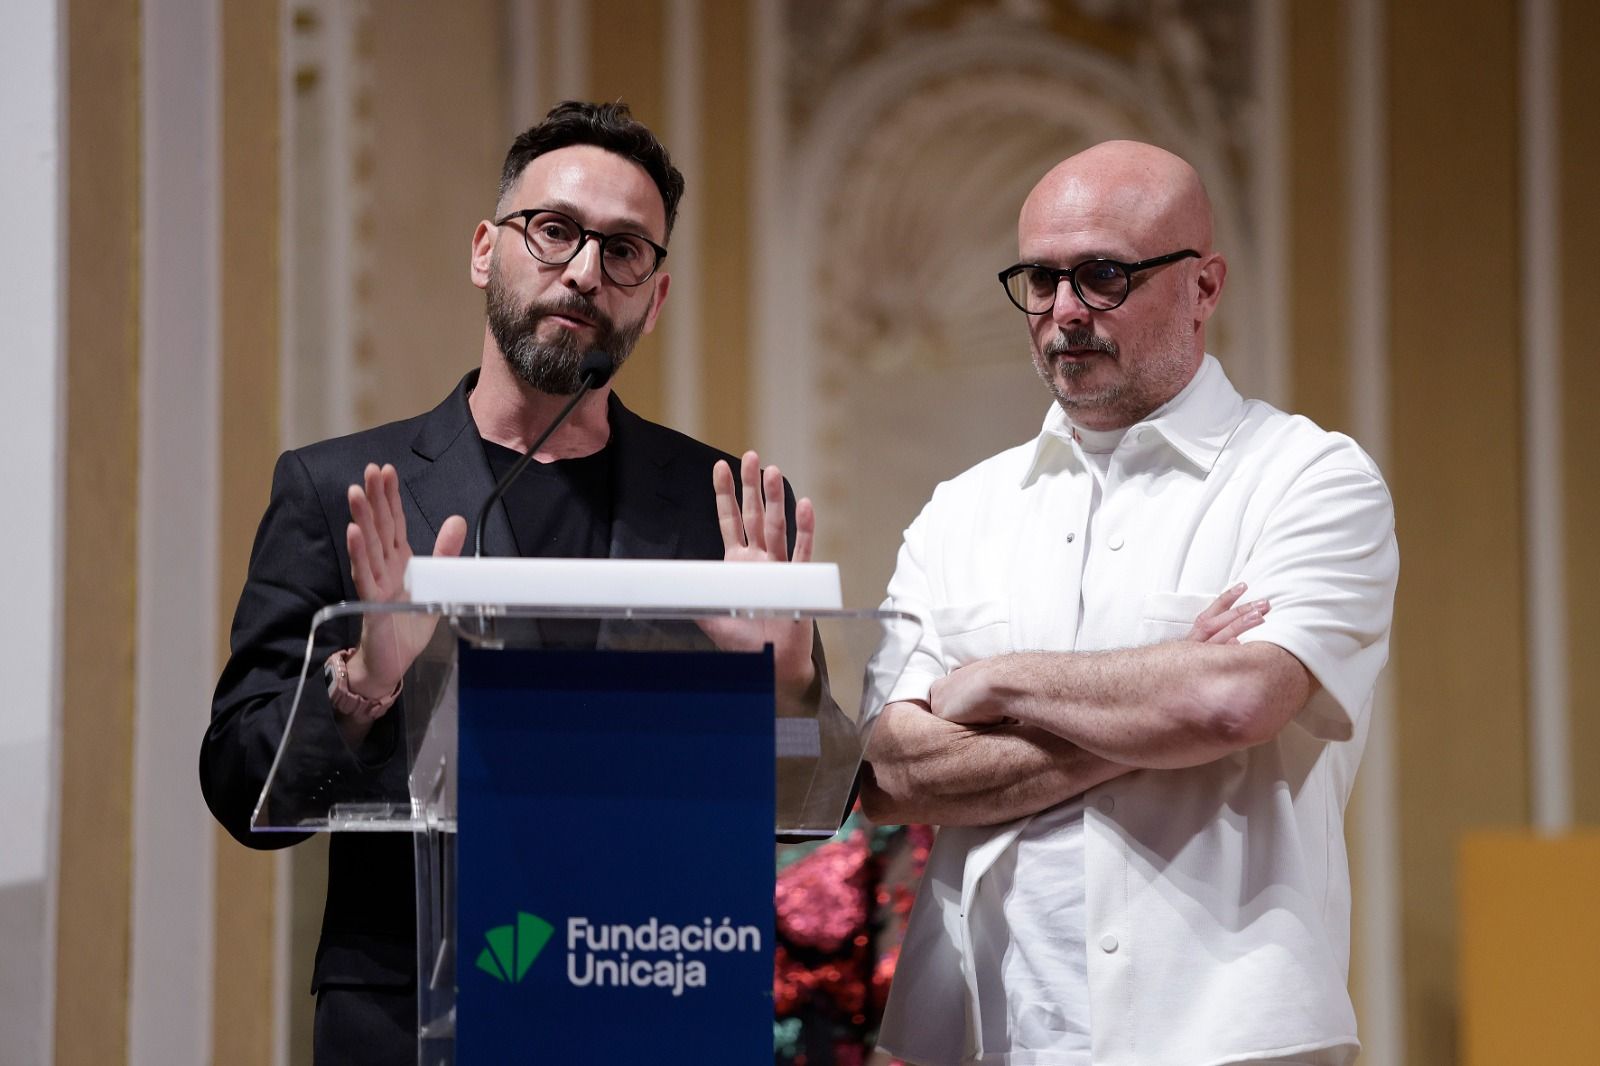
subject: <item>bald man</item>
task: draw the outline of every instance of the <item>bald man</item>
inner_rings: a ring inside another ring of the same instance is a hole
[[[865,810],[879,822],[927,822],[941,826],[905,937],[879,1044],[912,1063],[1096,1064],[1350,1063],[1359,1049],[1348,990],[1349,882],[1341,819],[1365,739],[1376,676],[1385,662],[1398,562],[1390,497],[1377,468],[1352,440],[1238,394],[1204,340],[1227,277],[1203,183],[1185,161],[1151,145],[1111,141],[1069,158],[1044,176],[1021,208],[1018,263],[999,276],[1028,326],[1033,365],[1053,398],[1039,435],[943,483],[906,533],[885,606],[920,615],[926,632],[869,737]]]

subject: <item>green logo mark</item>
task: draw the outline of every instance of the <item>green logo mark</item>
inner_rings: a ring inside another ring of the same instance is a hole
[[[488,946],[481,951],[476,960],[476,967],[502,982],[520,982],[528,969],[552,936],[553,926],[536,915],[518,911],[516,925],[504,925],[490,929],[485,936]]]

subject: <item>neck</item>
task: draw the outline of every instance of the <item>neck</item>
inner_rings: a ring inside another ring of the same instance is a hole
[[[541,392],[518,378],[493,342],[486,336],[484,358],[478,381],[467,401],[481,437],[503,446],[523,453],[572,398]],[[564,423],[546,440],[534,457],[536,461],[544,462],[588,456],[601,450],[609,440],[610,429],[607,411],[609,384],[587,394]]]

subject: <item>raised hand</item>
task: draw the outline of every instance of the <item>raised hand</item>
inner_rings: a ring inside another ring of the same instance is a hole
[[[741,459],[742,504],[735,492],[734,474],[725,460],[714,464],[712,477],[719,525],[724,543],[724,560],[731,562],[762,561],[788,562],[786,509],[782,474],[775,465],[762,471],[757,453],[749,450]],[[813,628],[810,622],[718,618],[702,620],[701,627],[722,650],[757,650],[767,643],[773,643],[776,681],[779,688],[792,695],[804,694],[816,677],[812,657]],[[792,560],[796,562],[810,562],[814,540],[815,516],[811,500],[802,497],[795,506],[796,539]]]
[[[1226,590],[1198,615],[1185,640],[1194,642],[1216,644],[1238,644],[1238,635],[1261,624],[1270,608],[1270,602],[1263,599],[1240,604],[1236,603],[1246,590],[1246,584],[1240,583]]]
[[[351,520],[346,531],[352,575],[359,599],[380,604],[402,600],[405,565],[412,556],[395,466],[369,463],[365,466],[363,484],[348,487]],[[365,614],[360,642],[348,665],[348,684],[353,693],[378,700],[394,691],[402,677],[431,638],[438,619],[414,614]],[[459,555],[466,537],[466,520],[453,515],[442,524],[434,545],[434,555]],[[348,739],[358,739],[385,710],[386,706],[361,722],[341,722]]]

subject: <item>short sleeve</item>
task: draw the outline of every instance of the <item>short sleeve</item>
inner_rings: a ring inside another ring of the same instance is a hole
[[[894,572],[888,585],[882,609],[901,611],[917,617],[922,623],[921,635],[897,681],[890,688],[886,703],[908,700],[927,701],[932,684],[946,674],[938,636],[932,624],[932,600],[925,562],[926,538],[930,511],[934,505],[932,500],[905,531]]]
[[[1381,478],[1352,442],[1345,458],[1337,454],[1304,470],[1275,503],[1239,577],[1248,585],[1248,597],[1269,599],[1271,607],[1262,625],[1240,636],[1240,642],[1269,641],[1294,654],[1322,686],[1294,720],[1318,739],[1350,740],[1369,704],[1379,673],[1387,661],[1398,566],[1392,500]]]

